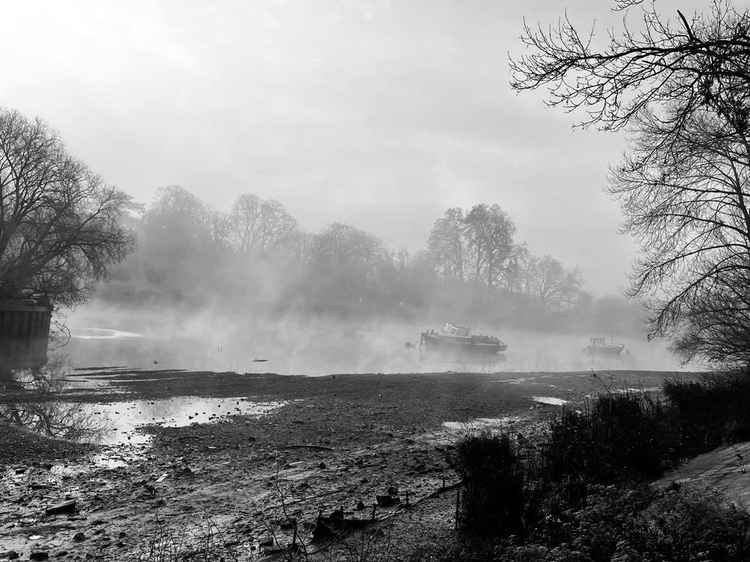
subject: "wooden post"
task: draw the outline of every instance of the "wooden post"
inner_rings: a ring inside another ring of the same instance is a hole
[[[457,491],[456,499],[455,518],[455,529],[459,529],[459,524],[460,502],[461,492],[459,488]]]

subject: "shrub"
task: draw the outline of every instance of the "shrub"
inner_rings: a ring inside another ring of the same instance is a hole
[[[573,561],[588,562],[610,561],[625,562],[682,562],[711,561],[738,562],[750,559],[750,517],[747,513],[722,504],[714,495],[704,492],[680,490],[657,491],[643,484],[634,488],[615,486],[592,486],[583,507],[567,511],[563,520],[548,518],[540,522],[527,544],[520,546],[500,544],[496,550],[495,560]]]
[[[643,553],[649,553],[651,559],[684,562],[697,560],[734,562],[750,560],[750,516],[744,511],[723,504],[721,499],[715,493],[707,491],[679,491],[671,490],[662,494],[645,510],[638,516],[632,544]]]
[[[482,547],[453,549],[454,560],[519,560],[553,562],[717,561],[732,562],[750,560],[750,515],[720,502],[715,494],[676,489],[659,492],[646,484],[679,461],[719,445],[750,437],[750,377],[736,375],[704,379],[699,382],[669,382],[665,384],[666,402],[638,393],[610,393],[586,404],[583,411],[565,410],[551,425],[550,437],[535,456],[525,456],[522,463],[508,436],[481,435],[468,437],[459,443],[457,470],[464,479],[466,490],[458,515],[462,530],[483,533]]]
[[[669,380],[664,383],[664,392],[671,405],[676,409],[679,423],[680,448],[683,458],[689,458],[728,443],[750,440],[750,395],[750,372],[735,372],[721,375],[706,376],[700,381],[683,381]]]
[[[524,486],[523,469],[515,449],[507,435],[494,435],[488,432],[482,434],[469,436],[458,443],[456,454],[456,469],[464,481],[464,489],[458,512],[458,522],[460,527],[467,532],[480,535],[502,536],[518,533],[522,530],[522,519],[524,508]]]
[[[671,466],[677,454],[678,441],[672,411],[660,401],[641,393],[604,394],[595,401],[587,403],[583,412],[566,410],[561,417],[552,423],[549,442],[544,446],[543,465],[547,478],[553,482],[570,481],[580,479],[589,482],[607,483],[629,480],[639,481],[659,477],[667,467]]]

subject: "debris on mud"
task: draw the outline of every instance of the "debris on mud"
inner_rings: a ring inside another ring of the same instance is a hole
[[[387,528],[395,549],[414,549],[418,541],[452,532],[457,476],[449,464],[453,442],[472,427],[448,428],[442,422],[453,419],[460,424],[479,419],[506,419],[513,432],[529,436],[543,429],[545,412],[530,399],[546,384],[537,380],[522,384],[497,384],[508,375],[437,374],[433,375],[354,375],[320,379],[223,373],[205,376],[185,371],[179,393],[223,399],[222,408],[230,414],[180,426],[154,422],[141,429],[147,441],[95,446],[35,437],[40,443],[28,460],[6,454],[6,446],[20,430],[3,432],[0,463],[0,551],[27,559],[34,553],[68,553],[83,558],[89,555],[109,560],[131,559],[167,545],[188,552],[210,538],[214,547],[243,560],[253,560],[261,553],[284,552],[326,534],[337,537]],[[120,412],[127,403],[173,399],[159,378],[172,379],[175,372],[118,373],[108,379],[113,391],[108,404]],[[252,401],[279,404],[259,416],[235,411],[237,397],[250,397]],[[580,395],[592,389],[583,377],[570,375],[567,380],[579,385]]]

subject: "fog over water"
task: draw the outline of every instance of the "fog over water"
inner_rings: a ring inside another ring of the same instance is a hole
[[[673,369],[679,365],[660,340],[646,342],[646,328],[631,321],[642,313],[637,304],[606,307],[603,300],[621,298],[638,249],[632,239],[617,233],[623,217],[616,202],[605,193],[609,166],[618,164],[626,136],[572,128],[581,117],[546,110],[539,92],[517,97],[510,88],[506,55],[523,51],[518,39],[524,21],[552,23],[562,14],[559,2],[485,2],[356,0],[227,2],[217,7],[202,1],[156,3],[56,2],[46,6],[18,3],[8,6],[6,19],[16,22],[0,38],[0,47],[15,54],[0,88],[0,103],[51,123],[74,155],[138,203],[126,226],[136,234],[136,251],[95,290],[92,303],[64,313],[73,338],[64,349],[75,365],[120,364],[143,368],[179,368],[317,374],[332,372],[413,371],[473,368],[419,361],[419,333],[451,321],[500,337],[508,346],[505,361],[491,368],[509,370],[615,368]],[[473,266],[468,235],[460,275],[431,234],[437,222],[459,207],[466,218],[477,205],[492,211],[512,239],[502,265]],[[564,7],[567,18],[585,25],[596,19],[598,29],[621,25],[622,14],[584,0],[573,0]],[[630,353],[620,364],[595,364],[581,352],[592,336],[625,344]],[[246,242],[242,230],[270,207],[277,239]],[[543,286],[556,266],[559,281],[573,289],[551,304]],[[666,0],[659,5],[665,13],[690,12],[701,3]],[[47,40],[28,44],[24,30],[34,28]],[[514,266],[516,276],[499,279],[498,270]],[[242,197],[258,204],[242,217]]]
[[[504,360],[491,365],[478,360],[421,358],[418,344],[421,331],[442,326],[435,320],[348,320],[289,316],[272,320],[255,318],[251,312],[220,316],[208,311],[189,316],[165,311],[127,311],[92,306],[81,308],[67,318],[72,340],[60,350],[68,355],[73,367],[116,366],[144,369],[197,369],[217,371],[266,372],[317,376],[334,373],[425,372],[454,370],[485,371],[505,371],[635,369],[673,370],[682,368],[663,340],[646,341],[646,337],[612,336],[610,341],[625,344],[628,354],[622,359],[592,359],[582,351],[589,342],[587,334],[561,334],[473,325],[475,332],[495,335],[508,345]]]

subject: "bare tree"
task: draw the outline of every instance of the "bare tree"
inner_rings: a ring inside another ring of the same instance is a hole
[[[581,293],[581,281],[580,274],[576,271],[569,271],[564,268],[561,262],[549,256],[544,256],[543,258],[536,260],[533,266],[535,273],[532,279],[532,294],[539,299],[545,309],[556,311],[563,310],[574,305]]]
[[[716,361],[731,362],[746,359],[750,338],[743,338],[744,356],[735,347],[705,346],[717,338],[717,331],[737,335],[735,322],[744,322],[743,334],[748,331],[745,287],[736,287],[737,280],[747,280],[750,269],[750,214],[748,210],[750,159],[748,120],[750,107],[750,13],[736,10],[730,2],[714,1],[708,14],[696,14],[689,19],[679,11],[673,21],[660,15],[653,5],[644,8],[639,1],[620,1],[617,7],[626,11],[636,10],[641,14],[638,32],[625,25],[620,32],[610,31],[606,44],[597,49],[594,34],[581,35],[567,19],[550,29],[524,27],[523,42],[532,52],[511,61],[512,85],[517,91],[548,87],[548,103],[570,111],[580,109],[588,115],[579,123],[584,126],[595,124],[606,130],[627,130],[632,137],[631,149],[622,165],[612,170],[610,190],[620,201],[627,220],[623,229],[641,240],[644,252],[634,274],[631,294],[649,296],[654,313],[652,335],[675,334],[677,350],[689,358],[697,353]]]
[[[495,286],[504,273],[506,264],[513,251],[513,238],[515,227],[510,219],[498,205],[477,204],[466,213],[460,208],[449,208],[443,216],[435,221],[428,240],[428,250],[436,271],[442,277],[461,281],[470,280],[490,286]]]
[[[368,273],[389,257],[381,241],[373,235],[351,226],[335,222],[315,237],[311,257],[321,268],[343,267],[350,266],[359,268]]]
[[[477,204],[466,215],[464,220],[465,228],[466,244],[473,271],[474,281],[483,282],[489,287],[493,287],[504,273],[505,265],[513,250],[513,237],[515,233],[515,226],[509,216],[496,204],[489,206],[485,204]]]
[[[746,271],[735,270],[732,274],[724,274],[720,280],[705,290],[696,293],[689,306],[685,308],[686,326],[674,346],[677,351],[687,357],[699,355],[712,361],[740,365],[750,364],[750,292],[750,277]]]
[[[278,201],[264,200],[254,194],[242,194],[234,204],[230,216],[232,238],[237,251],[242,254],[267,252],[290,238],[297,229],[297,222]]]
[[[16,111],[0,110],[0,296],[12,297],[29,294],[44,294],[55,304],[70,305],[84,300],[93,281],[103,277],[109,265],[121,261],[132,246],[131,236],[121,225],[121,220],[131,204],[129,197],[115,188],[107,185],[83,164],[69,155],[59,137],[43,121],[27,119]]]
[[[349,304],[368,306],[376,304],[378,292],[382,287],[382,276],[386,268],[392,267],[390,256],[380,240],[372,235],[349,225],[334,223],[313,238],[310,250],[310,267],[307,278],[310,283],[313,299],[319,304],[333,308],[345,306]]]
[[[505,289],[510,293],[527,294],[531,294],[531,289],[535,266],[537,260],[531,253],[525,243],[516,245],[511,250],[505,269],[504,282]]]
[[[460,281],[464,281],[464,262],[465,258],[464,237],[465,224],[463,210],[459,208],[449,208],[442,217],[438,218],[435,222],[428,238],[428,251],[438,274],[444,277],[456,279]]]
[[[227,242],[223,237],[226,230],[221,216],[188,190],[179,186],[168,186],[160,188],[154,201],[145,212],[139,238],[139,249],[146,277],[149,282],[169,287],[177,295],[189,293],[199,285],[213,283],[210,274],[216,271],[222,259]]]

